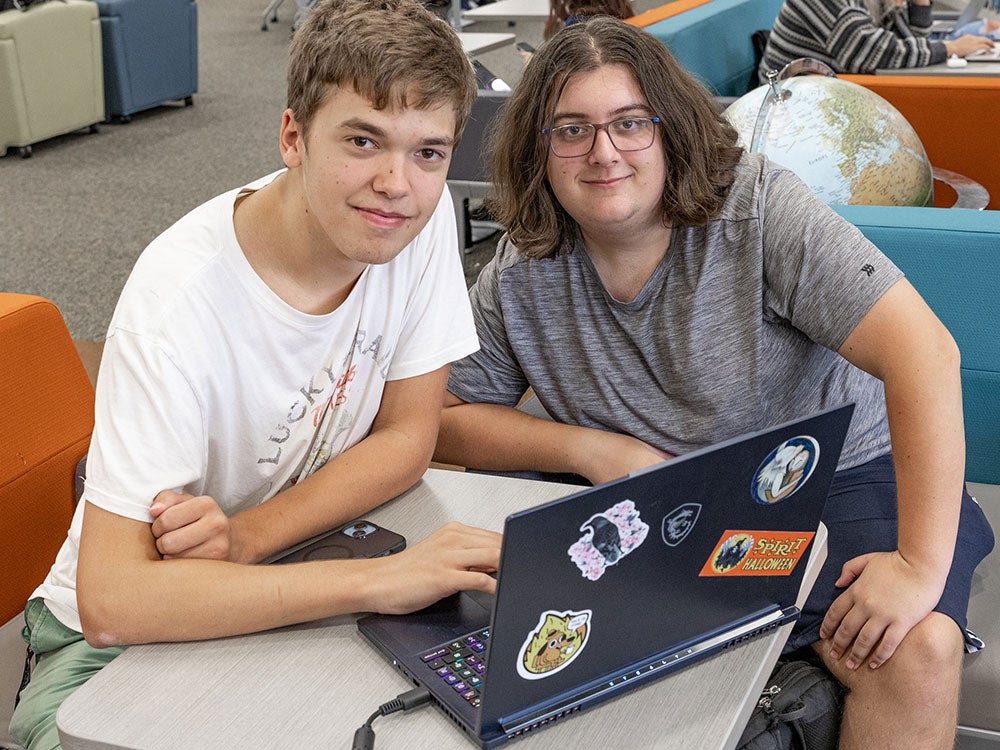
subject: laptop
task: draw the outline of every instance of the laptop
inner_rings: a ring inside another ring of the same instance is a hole
[[[971,62],[996,62],[1000,61],[1000,42],[995,42],[991,50],[981,50],[966,56],[965,59]]]
[[[988,0],[970,0],[960,13],[953,19],[944,18],[940,20],[935,20],[931,26],[930,33],[936,36],[948,34],[954,29],[960,28],[966,24],[976,20],[985,8]]]
[[[430,690],[432,700],[482,748],[495,747],[794,620],[800,614],[795,603],[854,407],[850,404],[728,441],[509,516],[505,522],[496,597],[467,591],[407,616],[369,615],[358,620],[359,631],[410,680]]]

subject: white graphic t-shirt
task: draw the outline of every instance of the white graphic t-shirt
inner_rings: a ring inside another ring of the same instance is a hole
[[[287,305],[256,275],[237,242],[233,225],[234,202],[241,191],[235,189],[195,209],[152,242],[139,259],[125,287],[111,322],[98,382],[95,430],[90,447],[84,500],[117,514],[149,523],[153,497],[164,488],[213,497],[229,516],[263,502],[316,470],[367,435],[378,411],[385,382],[428,373],[478,349],[458,247],[451,197],[446,189],[427,227],[390,263],[369,266],[339,309],[325,315],[307,315]],[[75,589],[76,563],[84,502],[80,503],[68,536],[46,581],[36,590],[61,622],[80,631]],[[259,189],[277,175],[271,175],[243,189]]]

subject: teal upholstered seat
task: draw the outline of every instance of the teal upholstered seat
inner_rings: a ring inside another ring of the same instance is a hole
[[[682,65],[699,79],[716,96],[737,97],[747,93],[756,71],[757,61],[751,36],[754,31],[772,27],[784,0],[714,0],[704,5],[648,26],[646,31],[661,40]]]
[[[996,534],[1000,535],[1000,316],[1000,212],[901,207],[835,206],[836,211],[854,224],[899,267],[954,336],[960,350],[966,438],[966,476],[971,490],[990,519]],[[1000,618],[1000,552],[996,548],[978,567],[973,580],[968,626],[987,642],[986,650],[966,656],[959,719],[959,750],[976,750],[1000,747]]]

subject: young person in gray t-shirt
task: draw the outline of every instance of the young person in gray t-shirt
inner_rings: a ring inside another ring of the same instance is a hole
[[[730,437],[852,400],[857,406],[828,505],[829,557],[787,649],[813,648],[848,690],[841,747],[950,747],[953,741],[971,572],[993,545],[992,531],[963,485],[964,445],[958,351],[951,337],[897,268],[855,229],[820,202],[791,172],[742,151],[705,90],[683,71],[658,40],[613,18],[597,18],[562,30],[538,50],[507,106],[492,146],[497,217],[510,229],[471,293],[482,350],[452,366],[436,459],[482,469],[576,473],[596,484]],[[530,386],[554,421],[539,420],[514,408]]]

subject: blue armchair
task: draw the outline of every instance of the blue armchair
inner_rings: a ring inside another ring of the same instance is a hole
[[[195,0],[96,0],[99,9],[102,32],[106,118],[127,121],[132,114],[174,100],[184,100],[189,106],[193,101],[192,96],[197,90],[197,10]]]

